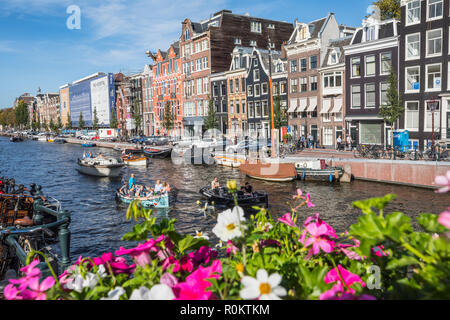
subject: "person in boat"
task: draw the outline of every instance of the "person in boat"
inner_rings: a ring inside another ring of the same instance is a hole
[[[136,186],[135,197],[138,198],[144,198],[146,196],[144,190],[144,186],[140,185],[141,186]]]
[[[102,159],[103,157],[102,153],[99,153],[98,157],[97,155],[97,158]]]
[[[125,181],[122,187],[120,188],[119,193],[124,194],[122,195],[127,195],[129,193],[128,186],[127,182]]]
[[[166,182],[164,182],[163,185],[163,191],[164,193],[168,193],[172,190],[171,189],[170,185]]]
[[[245,186],[242,187],[241,190],[242,191],[247,195],[251,195],[253,192],[253,187],[247,182],[246,181]]]
[[[160,180],[157,180],[156,183],[154,190],[155,194],[159,194],[162,193],[164,187],[162,186],[164,185],[162,185]]]
[[[213,181],[211,183],[211,189],[214,190],[219,188],[220,186],[219,181],[218,183],[218,179],[216,176]]]
[[[135,184],[135,175],[133,174],[132,173],[128,182],[128,188],[131,189],[132,189],[132,188]]]
[[[150,187],[146,186],[145,188],[147,196],[148,197],[150,197],[154,195],[154,189],[153,189]]]

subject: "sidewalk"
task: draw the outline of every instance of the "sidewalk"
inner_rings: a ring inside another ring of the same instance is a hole
[[[332,149],[304,149],[303,151],[290,155],[290,157],[294,156],[295,157],[305,157],[309,158],[314,157],[338,158],[347,159],[352,158],[353,160],[354,156],[352,151],[339,151]]]

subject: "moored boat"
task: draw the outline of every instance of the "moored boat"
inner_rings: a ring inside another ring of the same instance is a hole
[[[88,175],[102,177],[119,177],[124,163],[114,158],[100,158],[88,158],[78,159],[78,163],[79,167],[77,169],[79,172]]]
[[[158,149],[152,148],[144,148],[144,150],[143,151],[145,156],[149,158],[166,158],[170,157],[172,150],[171,148]]]
[[[240,165],[239,170],[244,173],[251,178],[272,182],[289,182],[297,179],[297,172],[294,164],[284,163],[259,163],[255,164],[244,164]]]
[[[146,157],[138,156],[128,156],[126,157],[122,157],[124,163],[130,166],[147,166],[148,162],[148,160]]]
[[[344,173],[344,169],[341,167],[330,167],[326,165],[324,160],[316,160],[312,161],[310,160],[308,161],[296,162],[295,167],[298,175],[301,180],[319,180],[332,182],[335,181],[339,181],[341,177]]]
[[[83,147],[96,147],[96,144],[94,143],[84,143],[80,145]]]
[[[66,142],[66,140],[61,138],[57,138],[52,141],[56,144],[65,144]]]
[[[203,187],[205,188],[200,189],[200,193],[210,202],[214,202],[216,204],[230,206],[234,206],[235,204],[233,196],[229,193],[227,187],[221,187],[214,189],[214,190],[208,187]],[[237,191],[237,201],[239,206],[245,207],[249,207],[263,204],[268,208],[268,194],[263,191],[257,191],[250,193],[245,193],[241,191]]]
[[[116,200],[126,204],[130,204],[132,201],[136,200],[140,200],[141,203],[144,208],[169,208],[170,204],[169,198],[169,194],[165,193],[158,195],[142,198],[136,197],[132,197],[126,194],[125,194],[119,190],[116,194]]]
[[[23,139],[19,136],[13,136],[10,138],[10,142],[23,142]]]

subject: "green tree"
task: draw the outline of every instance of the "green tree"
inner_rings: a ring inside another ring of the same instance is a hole
[[[72,129],[73,126],[72,123],[71,117],[69,111],[67,114],[67,120],[68,118],[65,128],[68,129]]]
[[[281,106],[281,98],[279,94],[278,95],[274,97],[273,105],[274,113],[274,127],[275,129],[279,129],[287,124],[287,120],[285,114],[282,109]],[[272,119],[271,110],[269,108],[269,114],[270,122]]]
[[[165,106],[165,110],[164,115],[162,126],[167,132],[167,133],[174,128],[174,124],[173,115],[171,109],[170,103],[168,101]]]
[[[373,6],[374,5],[380,9],[380,16],[381,20],[386,20],[394,18],[400,20],[401,16],[401,1],[399,0],[378,0],[373,2]]]
[[[37,115],[37,126],[38,130],[41,130],[42,126],[39,115]]]
[[[391,126],[393,132],[396,128],[396,125],[398,120],[404,112],[404,107],[399,95],[397,84],[397,78],[392,68],[391,68],[389,77],[388,82],[387,99],[387,103],[381,106],[379,111],[379,115],[383,118],[386,123]],[[392,133],[391,145],[393,145],[393,135]]]
[[[20,100],[15,110],[16,117],[16,121],[20,128],[27,125],[29,121],[28,106],[23,100]]]
[[[78,124],[78,128],[80,129],[84,129],[85,125],[85,123],[83,119],[83,114],[84,113],[80,112]]]
[[[133,105],[133,120],[134,118],[136,134],[139,134],[141,126],[142,126],[142,116],[140,113],[139,103],[138,99],[135,99]]]
[[[204,123],[204,127],[206,130],[213,129],[217,129],[218,127],[218,121],[212,99],[209,99],[208,109],[208,113],[205,119]]]
[[[114,108],[111,112],[110,119],[110,127],[116,129],[117,129],[118,125],[117,115],[115,110]]]
[[[51,118],[49,124],[50,131],[52,132],[56,131],[56,127],[54,122],[53,119],[54,118]]]
[[[93,117],[93,121],[92,126],[95,131],[98,127],[99,120],[97,114],[96,107],[94,107]]]
[[[58,130],[62,129],[63,125],[62,124],[61,118],[62,117],[58,116],[56,125],[56,129]]]

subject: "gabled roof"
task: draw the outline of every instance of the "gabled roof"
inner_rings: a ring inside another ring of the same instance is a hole
[[[329,13],[328,16],[306,23],[307,24],[310,35],[310,39],[315,39],[320,37],[326,25],[326,24],[333,14],[334,13]],[[297,22],[294,31],[291,36],[287,44],[291,44],[296,42],[297,36],[300,31],[300,29],[306,24]]]
[[[351,35],[350,37],[332,40],[330,41],[328,49],[323,62],[322,67],[333,66],[328,64],[329,60],[329,58],[332,52],[336,51],[339,57],[339,60],[337,64],[345,63],[344,46],[345,46],[349,45],[352,39]]]
[[[400,23],[398,20],[393,19],[382,21],[377,21],[370,18],[363,21],[363,26],[358,28],[355,33],[352,40],[351,45],[364,43],[364,28],[367,26],[378,26],[376,29],[376,40],[372,40],[368,42],[370,42],[389,38],[393,37],[398,36],[398,30]]]

